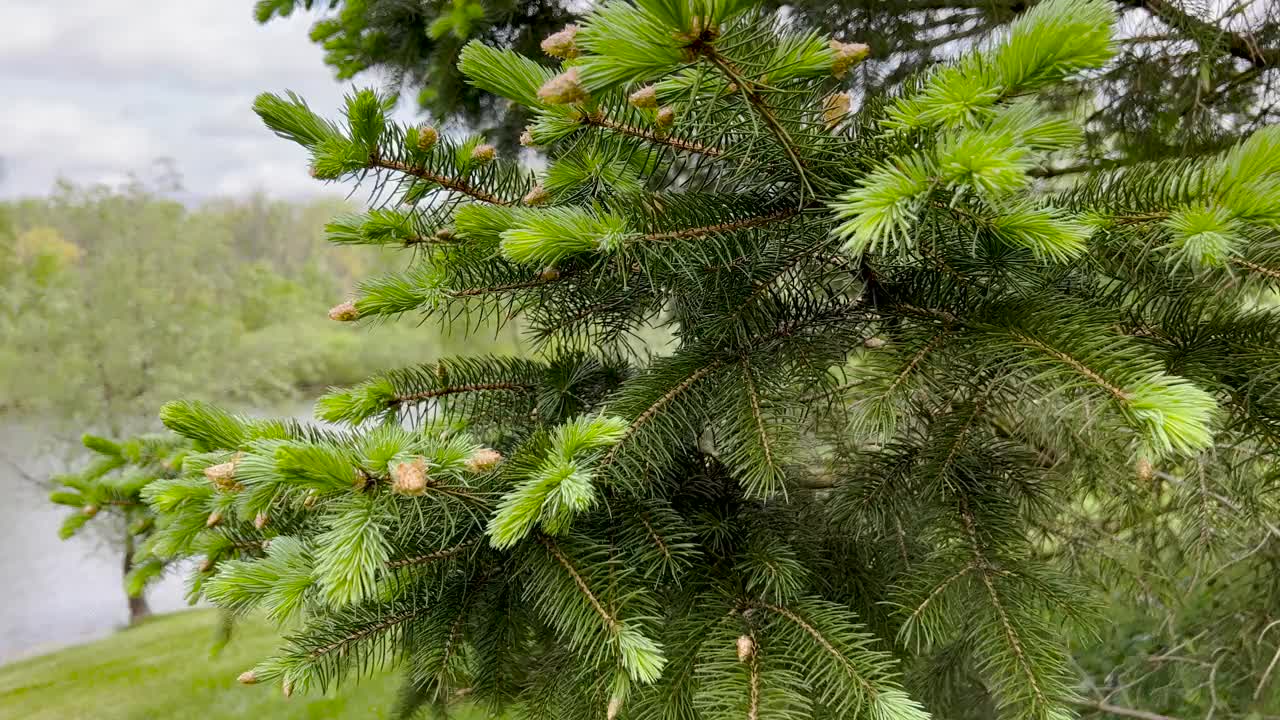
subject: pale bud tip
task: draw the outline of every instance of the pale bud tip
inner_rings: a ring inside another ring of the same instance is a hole
[[[649,85],[631,93],[628,99],[629,103],[635,107],[643,109],[657,109],[658,103],[655,86]]]
[[[359,319],[359,312],[354,302],[350,301],[346,301],[331,308],[328,313],[329,319],[342,322],[350,322]]]
[[[485,472],[495,467],[502,462],[503,458],[502,454],[492,449],[486,448],[481,448],[473,453],[466,461],[466,468],[472,472]]]
[[[577,25],[569,24],[559,31],[545,38],[540,45],[541,49],[549,56],[564,59],[570,59],[579,56],[579,50],[576,45]]]
[[[251,685],[258,683],[258,679],[255,672],[253,670],[249,670],[240,674],[237,679],[240,684]]]
[[[755,650],[755,643],[751,636],[747,635],[743,635],[738,638],[736,643],[737,649],[737,655],[739,662],[748,662],[754,656]]]
[[[578,67],[573,67],[547,81],[538,91],[538,97],[545,102],[551,104],[571,104],[585,101],[589,96],[581,84]]]
[[[417,142],[417,146],[420,151],[427,151],[436,145],[439,139],[439,133],[435,128],[429,125],[424,125],[418,128]]]

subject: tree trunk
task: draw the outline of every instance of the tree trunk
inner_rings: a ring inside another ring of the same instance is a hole
[[[128,596],[129,616],[129,626],[134,625],[151,614],[144,594],[140,594],[136,597]],[[133,557],[134,553],[134,539],[126,530],[123,557],[123,575],[127,576],[133,567],[134,563]]]

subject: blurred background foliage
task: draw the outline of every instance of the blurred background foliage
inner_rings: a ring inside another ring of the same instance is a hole
[[[394,262],[392,255],[330,245],[323,240],[324,223],[350,207],[339,199],[285,202],[260,196],[188,206],[137,183],[121,190],[60,184],[49,196],[0,203],[0,369],[0,411],[7,417],[33,419],[78,433],[88,430],[117,435],[155,427],[155,409],[173,397],[215,398],[263,411],[301,403],[327,386],[353,383],[380,369],[420,362],[461,350],[448,330],[405,322],[368,328],[329,321],[326,310],[352,292],[354,281]],[[495,345],[516,343],[515,335],[507,332]]]

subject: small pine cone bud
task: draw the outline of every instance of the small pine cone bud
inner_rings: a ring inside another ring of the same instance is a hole
[[[319,172],[317,167],[313,164],[308,167],[309,176],[315,179],[319,179]]]
[[[543,205],[549,201],[551,197],[545,188],[540,184],[536,184],[522,199],[523,204],[531,206]]]
[[[1150,482],[1154,475],[1154,467],[1150,460],[1145,457],[1141,457],[1136,464],[1136,471],[1137,477],[1140,482],[1146,483]]]
[[[578,67],[573,67],[547,81],[538,91],[538,98],[550,104],[571,104],[586,101],[589,96],[580,83]]]
[[[287,679],[282,682],[282,693],[284,697],[289,698],[293,693],[293,684],[292,680]]]
[[[487,448],[483,448],[474,452],[467,460],[465,464],[466,468],[471,472],[480,473],[485,472],[496,466],[503,460],[503,456],[497,451]]]
[[[576,45],[576,34],[579,28],[573,24],[569,24],[559,31],[545,38],[540,45],[541,49],[549,56],[565,59],[571,59],[579,56],[579,50]]]
[[[671,128],[675,122],[675,110],[670,106],[665,106],[658,111],[655,119],[655,123],[658,128],[665,130]]]
[[[451,242],[456,239],[456,234],[454,230],[450,228],[441,228],[435,232],[434,237],[443,242]]]
[[[618,697],[614,697],[610,699],[607,709],[606,720],[615,720],[621,710],[622,704],[622,699]]]
[[[82,508],[82,514],[87,517],[91,518],[98,514],[100,508],[96,505],[87,505]]]
[[[869,46],[859,43],[845,43],[832,39],[828,45],[835,51],[835,58],[832,63],[832,74],[838,78],[843,78],[851,68],[858,64],[868,57],[870,53]]]
[[[347,301],[331,308],[328,313],[329,319],[342,322],[349,322],[357,320],[360,314],[353,301]]]
[[[252,685],[257,683],[258,679],[255,672],[253,670],[249,670],[240,674],[237,679],[240,683],[247,685]]]
[[[319,497],[318,493],[313,490],[305,497],[303,504],[304,508],[309,509],[314,508],[318,501]]]
[[[255,516],[254,523],[255,529],[262,530],[268,524],[269,516],[265,513],[260,513]]]
[[[213,511],[208,517],[206,521],[206,527],[213,527],[219,525],[223,519],[222,513],[218,511]]]
[[[824,100],[824,105],[823,116],[825,124],[829,129],[834,127],[839,124],[844,117],[849,113],[851,105],[850,97],[846,92],[832,94]]]
[[[871,337],[864,340],[863,345],[865,348],[872,349],[877,349],[883,347],[887,341],[879,337]]]
[[[392,491],[397,494],[409,496],[420,496],[425,492],[428,482],[426,462],[424,458],[419,457],[409,461],[394,463],[392,470]]]
[[[418,128],[417,143],[417,148],[424,152],[428,151],[436,145],[439,139],[439,133],[435,128],[429,125],[424,125]]]
[[[528,130],[526,130],[521,133],[519,140],[520,144],[525,147],[535,147],[535,142],[532,133]]]
[[[199,573],[206,573],[211,572],[215,565],[215,560],[211,557],[206,557],[199,567]]]
[[[483,144],[474,148],[471,154],[472,161],[482,164],[486,164],[492,161],[496,158],[496,149],[493,145],[487,144]]]
[[[656,89],[653,85],[649,85],[634,92],[628,98],[630,104],[641,109],[656,109],[658,105],[656,93]]]
[[[751,636],[747,635],[742,635],[737,640],[737,657],[740,662],[745,663],[752,659],[755,653],[755,643]]]
[[[539,273],[539,278],[541,281],[548,282],[554,281],[559,279],[561,275],[560,271],[555,266],[548,266]]]
[[[217,488],[224,491],[232,491],[240,488],[235,479],[235,473],[240,457],[237,453],[233,460],[204,468],[204,476]]]

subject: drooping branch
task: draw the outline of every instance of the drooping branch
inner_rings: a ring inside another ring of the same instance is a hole
[[[718,53],[715,49],[708,46],[704,54],[711,64],[718,68],[732,83],[736,84],[742,94],[778,140],[797,173],[801,188],[813,192],[804,163],[799,154],[796,144],[762,95],[756,82],[743,76],[728,59]]]

